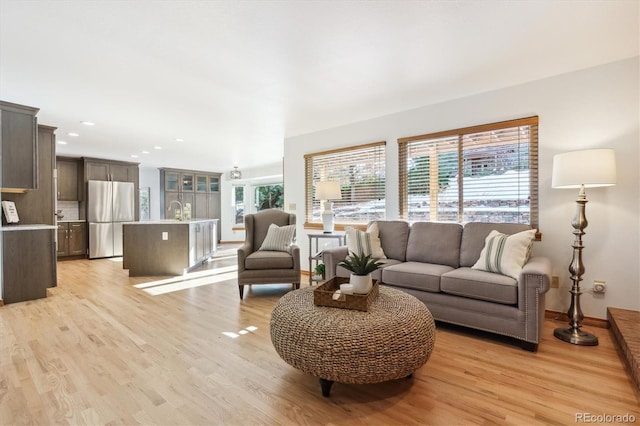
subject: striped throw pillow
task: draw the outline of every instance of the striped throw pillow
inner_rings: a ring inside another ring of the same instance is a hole
[[[386,256],[381,246],[381,242],[379,236],[379,229],[377,223],[373,222],[368,227],[366,232],[352,227],[346,229],[346,235],[348,251],[349,253],[370,255],[375,259],[386,259]]]
[[[270,224],[267,234],[259,250],[260,251],[277,251],[290,252],[290,247],[292,244],[295,231],[295,225],[289,225],[280,227],[274,224]]]
[[[517,280],[524,264],[528,261],[536,231],[532,229],[511,235],[503,234],[495,230],[491,231],[485,240],[485,245],[478,260],[471,268],[509,276]]]

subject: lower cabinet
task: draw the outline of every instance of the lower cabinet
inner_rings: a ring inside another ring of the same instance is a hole
[[[59,222],[57,233],[58,238],[57,257],[78,256],[85,256],[87,253],[87,244],[86,223],[82,222]]]
[[[5,304],[14,303],[47,297],[47,288],[57,286],[56,272],[54,227],[47,229],[2,231],[3,247],[2,254],[3,264],[2,273],[3,277],[2,298]]]
[[[209,221],[201,221],[189,224],[189,231],[190,247],[189,259],[190,267],[207,259],[215,253],[217,245],[217,240],[216,236],[217,232],[217,220],[211,220]]]

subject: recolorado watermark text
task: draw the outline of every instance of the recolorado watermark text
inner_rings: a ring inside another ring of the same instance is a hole
[[[596,414],[584,412],[582,413],[575,413],[575,423],[611,423],[613,424],[618,423],[636,423],[636,417],[632,414],[627,413],[623,414]]]

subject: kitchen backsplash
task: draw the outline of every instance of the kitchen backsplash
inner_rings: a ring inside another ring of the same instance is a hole
[[[58,220],[79,220],[79,210],[77,201],[57,201],[57,209],[62,210],[63,218],[58,217]]]

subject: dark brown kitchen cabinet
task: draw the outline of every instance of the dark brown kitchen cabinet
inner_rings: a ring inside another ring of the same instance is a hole
[[[56,253],[57,257],[62,257],[67,256],[68,248],[68,228],[67,223],[58,222],[57,227],[57,249]]]
[[[5,304],[14,303],[47,297],[47,288],[57,286],[56,273],[54,227],[50,226],[46,229],[24,229],[14,228],[10,230],[5,230],[1,233],[3,242],[3,249],[2,253],[3,263],[2,273],[3,277],[2,299]]]
[[[58,157],[56,162],[57,174],[57,199],[61,201],[79,201],[78,180],[78,173],[79,161],[75,159],[66,159]]]
[[[1,144],[2,162],[2,192],[22,192],[38,188],[37,122],[36,114],[40,109],[21,105],[0,101]]]
[[[55,127],[42,125],[38,125],[38,166],[39,184],[37,189],[22,192],[8,193],[2,193],[2,199],[8,201],[13,201],[16,205],[17,210],[19,214],[21,224],[38,224],[55,225],[55,197],[53,177],[55,165]]]
[[[119,181],[120,182],[138,182],[138,164],[136,163],[119,162],[103,160],[89,159],[85,159],[85,173],[87,180]]]
[[[87,246],[86,223],[82,222],[58,222],[58,238],[57,257],[78,256],[85,256],[87,252]]]

